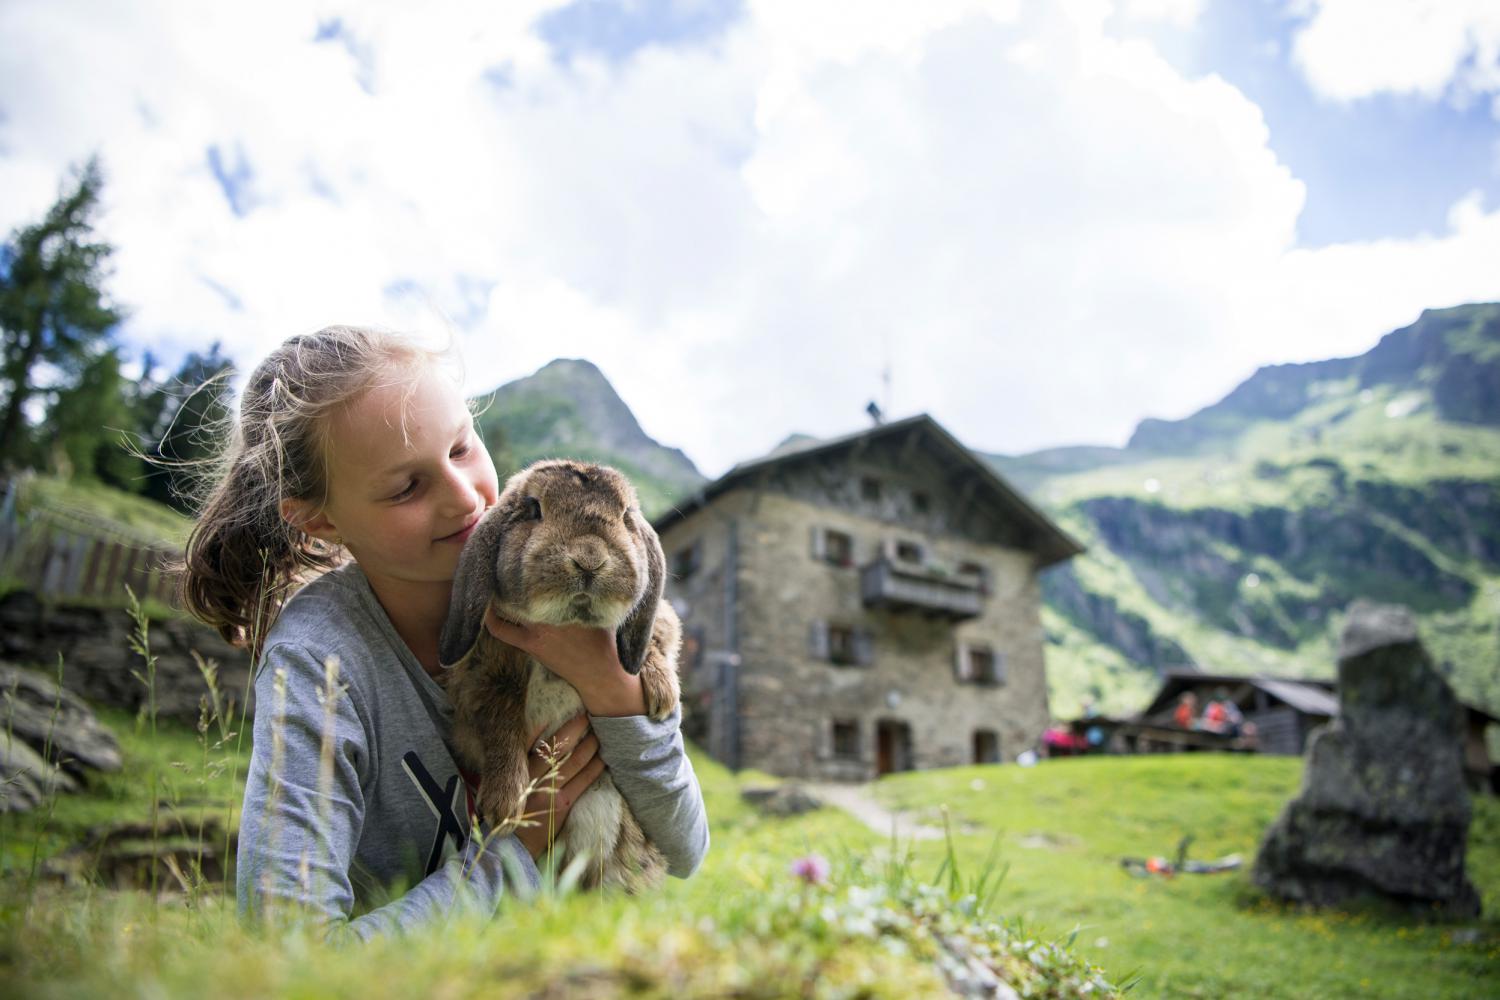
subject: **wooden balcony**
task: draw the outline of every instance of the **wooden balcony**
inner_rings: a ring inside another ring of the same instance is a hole
[[[956,621],[977,617],[983,612],[983,581],[976,575],[967,574],[955,575],[913,564],[881,558],[861,569],[861,591],[863,604],[867,607],[896,611],[906,611]]]

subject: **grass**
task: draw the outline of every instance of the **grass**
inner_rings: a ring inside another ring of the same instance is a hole
[[[89,522],[106,524],[111,530],[149,544],[181,546],[186,540],[192,521],[164,504],[90,480],[37,474],[27,478],[18,500],[18,511],[24,513],[34,508],[55,512]]]
[[[1500,900],[1500,803],[1492,797],[1477,798],[1470,834],[1469,871],[1492,914],[1466,926],[1421,923],[1377,907],[1355,912],[1306,912],[1272,902],[1253,888],[1247,872],[1138,881],[1119,868],[1121,856],[1172,855],[1181,836],[1193,835],[1190,857],[1206,859],[1239,852],[1250,865],[1264,830],[1300,785],[1300,759],[1192,754],[1172,756],[1062,759],[1031,768],[973,767],[889,777],[875,787],[884,803],[935,818],[944,805],[960,830],[957,855],[966,865],[979,863],[997,831],[1009,872],[996,905],[1044,936],[1077,932],[1077,947],[1117,982],[1138,974],[1143,996],[1288,998],[1375,995],[1386,997],[1474,997],[1475,984],[1500,978],[1500,922],[1493,913]],[[941,848],[926,843],[917,855],[932,864]]]
[[[153,727],[107,709],[99,714],[120,736],[126,766],[121,774],[100,776],[84,793],[59,798],[49,813],[0,814],[0,993],[38,997],[90,995],[197,997],[211,982],[216,996],[362,996],[370,994],[457,996],[825,996],[912,997],[949,995],[938,968],[951,945],[983,956],[1028,996],[1058,997],[1114,994],[1069,948],[1012,926],[985,910],[982,870],[954,879],[951,865],[938,881],[941,864],[914,863],[880,836],[833,809],[785,819],[764,818],[740,801],[740,786],[767,780],[755,773],[732,775],[696,751],[691,752],[711,822],[712,850],[700,873],[642,897],[551,894],[503,906],[493,920],[454,916],[408,938],[343,949],[317,940],[301,929],[242,927],[221,890],[154,901],[149,893],[35,883],[26,878],[33,848],[50,855],[103,822],[144,819],[163,806],[227,820],[238,805],[247,751],[223,750],[231,765],[213,773],[199,765],[208,748],[198,732],[163,720]],[[826,885],[800,880],[788,871],[793,860],[817,851],[833,859]]]
[[[219,995],[351,996],[372,991],[430,995],[943,996],[931,921],[991,952],[1017,983],[1031,982],[1038,996],[1067,996],[1095,962],[1111,983],[1139,982],[1130,995],[1177,997],[1473,996],[1474,985],[1500,975],[1500,923],[1492,916],[1468,925],[1425,924],[1378,908],[1353,913],[1305,912],[1271,903],[1252,888],[1246,872],[1142,881],[1120,870],[1120,856],[1171,855],[1180,837],[1193,834],[1192,857],[1253,856],[1260,834],[1300,783],[1300,760],[1205,755],[1051,760],[1037,767],[968,767],[889,776],[873,786],[878,799],[937,825],[950,818],[953,842],[916,842],[909,857],[841,812],[829,809],[786,819],[764,818],[740,801],[739,788],[767,780],[750,772],[735,775],[692,750],[711,823],[713,846],[701,872],[641,898],[551,895],[504,907],[493,921],[456,919],[411,939],[342,950],[312,940],[303,932],[244,929],[219,891],[176,903],[153,903],[145,893],[25,885],[32,844],[50,854],[101,822],[150,816],[152,779],[173,807],[227,819],[239,801],[244,756],[229,752],[235,766],[204,774],[204,742],[189,728],[160,721],[156,734],[121,712],[99,713],[121,737],[126,764],[122,774],[99,777],[84,794],[59,798],[49,815],[0,815],[0,979],[21,996],[198,995],[210,981]],[[1500,802],[1476,799],[1469,858],[1470,875],[1492,908],[1500,897]],[[791,861],[814,852],[833,859],[830,885],[808,885],[789,875]]]

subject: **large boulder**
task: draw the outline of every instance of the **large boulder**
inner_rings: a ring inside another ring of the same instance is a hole
[[[55,793],[76,791],[77,782],[64,772],[50,764],[24,741],[0,728],[0,813],[26,811],[40,805]]]
[[[26,742],[35,750],[46,755],[47,762],[78,777],[83,777],[88,770],[119,771],[122,765],[121,751],[115,736],[100,723],[85,703],[71,692],[61,689],[50,679],[40,674],[0,662],[0,728]]]
[[[1480,900],[1464,869],[1471,808],[1463,774],[1461,707],[1418,639],[1414,620],[1408,609],[1359,601],[1351,606],[1339,649],[1339,714],[1309,742],[1302,790],[1267,831],[1252,875],[1256,883],[1274,896],[1315,905],[1340,905],[1372,894],[1425,913],[1464,918],[1479,914]]]

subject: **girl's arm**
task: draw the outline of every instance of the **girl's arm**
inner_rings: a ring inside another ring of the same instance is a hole
[[[590,715],[590,724],[599,741],[599,751],[617,788],[626,800],[648,839],[665,855],[669,874],[686,879],[698,869],[709,847],[709,831],[701,791],[686,752],[680,731],[680,706],[659,723],[644,715],[616,717]]]
[[[292,911],[328,925],[330,933],[364,939],[417,925],[471,903],[492,912],[499,900],[521,880],[532,890],[541,883],[534,861],[516,837],[495,838],[482,848],[475,839],[398,899],[352,920],[355,897],[351,874],[364,826],[364,790],[370,783],[371,739],[352,691],[342,691],[327,711],[325,667],[299,645],[271,647],[257,679],[253,747],[245,793],[237,860],[237,896],[241,915]],[[277,691],[278,670],[285,679]]]

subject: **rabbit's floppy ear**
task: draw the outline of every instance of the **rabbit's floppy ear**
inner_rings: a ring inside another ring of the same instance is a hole
[[[646,552],[648,568],[648,583],[640,599],[617,630],[617,649],[620,661],[628,673],[634,675],[640,672],[651,641],[657,607],[663,595],[665,571],[664,554],[654,529],[637,513],[637,520],[641,527],[640,537]]]
[[[495,508],[482,519],[464,545],[454,580],[448,615],[440,639],[440,662],[447,667],[455,664],[468,654],[480,635],[486,610],[492,597],[498,593],[498,561],[505,520]]]

